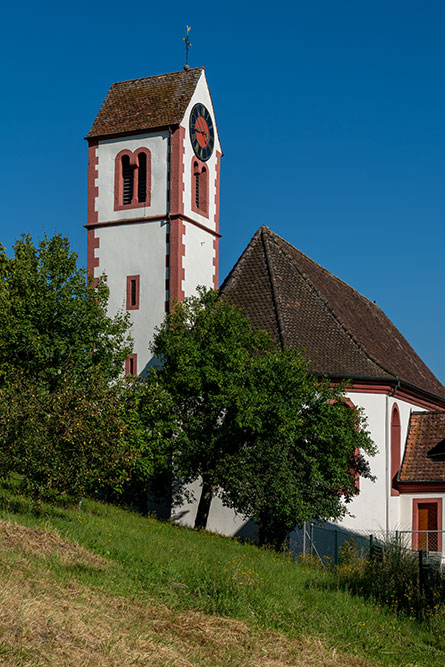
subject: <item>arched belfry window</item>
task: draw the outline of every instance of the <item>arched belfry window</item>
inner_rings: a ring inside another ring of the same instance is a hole
[[[130,157],[127,155],[123,155],[121,159],[122,180],[123,184],[122,189],[122,204],[125,205],[131,204],[133,198],[134,180],[134,172],[133,165],[130,164]]]
[[[391,427],[390,432],[391,442],[390,446],[391,458],[391,496],[398,496],[399,492],[396,487],[397,483],[397,475],[400,469],[401,457],[401,425],[399,409],[395,403],[392,408],[391,419]]]
[[[150,206],[151,200],[151,154],[149,150],[145,148],[140,148],[135,151],[123,150],[116,156],[115,163],[115,179],[114,210],[121,210],[146,206]]]
[[[147,155],[144,151],[138,154],[138,203],[145,203],[147,199]]]
[[[191,207],[193,211],[207,217],[209,216],[208,207],[208,200],[209,182],[208,169],[206,165],[195,158],[193,158],[192,165],[192,196]]]

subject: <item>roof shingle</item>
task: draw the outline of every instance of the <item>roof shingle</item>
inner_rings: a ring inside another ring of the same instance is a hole
[[[404,456],[399,476],[399,482],[445,482],[445,460],[435,460],[428,457],[428,453],[445,439],[445,412],[413,412],[411,416]]]
[[[115,83],[111,86],[87,137],[88,138],[146,130],[178,124],[182,121],[183,117],[204,68],[200,67],[193,69]]]
[[[222,286],[221,291],[231,302],[243,309],[256,327],[268,330],[280,343],[298,347],[310,362],[311,372],[347,378],[397,379],[435,396],[445,399],[445,389],[379,307],[264,226],[258,230]]]

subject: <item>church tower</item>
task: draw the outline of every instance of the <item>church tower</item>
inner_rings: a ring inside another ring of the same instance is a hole
[[[127,361],[126,372],[136,374],[143,372],[151,357],[148,346],[156,326],[160,324],[174,302],[195,293],[197,285],[218,288],[219,196],[219,187],[221,151],[211,99],[203,67],[195,69],[117,83],[112,85],[87,137],[89,149],[88,186],[88,243],[87,264],[90,274],[96,278],[105,273],[110,291],[109,309],[111,316],[121,309],[130,311],[133,324],[134,354]]]

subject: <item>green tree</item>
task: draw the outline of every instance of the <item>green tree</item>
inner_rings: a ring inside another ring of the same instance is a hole
[[[86,370],[99,367],[104,378],[110,380],[120,376],[125,359],[131,351],[131,341],[128,334],[129,322],[126,316],[119,314],[112,319],[107,315],[108,289],[104,279],[100,278],[94,291],[88,284],[86,270],[77,268],[77,255],[71,251],[68,240],[57,234],[51,238],[46,237],[36,247],[28,235],[23,236],[14,244],[14,255],[11,259],[6,256],[4,248],[0,246],[0,310],[2,317],[0,328],[0,370],[8,373],[8,379],[12,377],[8,370],[20,371],[23,377],[55,390],[63,380],[64,374],[69,371],[73,383],[83,385],[87,377]]]
[[[259,541],[280,547],[289,532],[306,521],[338,519],[346,513],[347,505],[358,492],[358,478],[372,478],[367,457],[375,453],[375,447],[366,429],[366,423],[363,412],[345,401],[345,385],[333,386],[327,379],[321,382],[307,373],[307,364],[298,352],[290,347],[283,350],[272,350],[253,359],[241,389],[237,419],[238,448],[226,457],[219,471],[220,493],[225,505],[230,506],[247,519],[254,518],[259,525]]]
[[[158,381],[156,372],[150,371],[147,377],[139,377],[123,392],[121,405],[126,426],[123,439],[130,464],[127,468],[127,476],[124,484],[122,497],[125,502],[136,503],[142,511],[148,511],[148,489],[150,489],[152,497],[164,501],[170,500],[171,476],[172,435],[175,430],[175,414],[172,398],[167,390]]]
[[[6,476],[11,470],[22,476],[25,487],[36,501],[66,492],[79,499],[109,485],[118,493],[128,477],[128,472],[134,464],[135,452],[125,444],[126,425],[122,408],[122,397],[125,387],[122,382],[108,383],[97,369],[91,368],[86,371],[88,389],[75,383],[70,372],[63,373],[56,390],[51,390],[43,384],[27,378],[20,372],[16,373],[13,381],[7,382],[0,391],[0,476]]]
[[[44,493],[69,491],[78,496],[107,485],[119,490],[139,454],[126,443],[124,436],[128,429],[122,409],[127,388],[121,380],[124,360],[132,350],[128,317],[119,314],[113,318],[107,315],[108,288],[102,277],[94,290],[85,270],[76,268],[77,256],[70,249],[68,240],[57,234],[34,245],[30,236],[24,236],[14,244],[14,257],[7,258],[4,248],[0,248],[0,307],[2,315],[0,330],[0,473],[4,475],[11,471],[21,474],[35,497],[40,498]]]
[[[363,453],[372,454],[374,450],[361,413],[344,402],[344,387],[333,387],[326,381],[321,383],[309,375],[307,363],[297,350],[277,348],[268,334],[253,329],[249,320],[215,292],[202,289],[198,295],[176,305],[155,338],[152,351],[164,361],[158,372],[159,378],[172,394],[178,421],[175,443],[175,473],[185,483],[203,478],[195,526],[205,528],[212,496],[217,493],[225,503],[247,518],[254,518],[260,526],[260,540],[278,545],[295,525],[305,520],[339,517],[345,512],[345,505],[356,492],[355,475],[370,477],[370,470]]]
[[[199,295],[176,304],[155,337],[151,351],[164,362],[157,372],[160,383],[167,389],[173,400],[177,421],[177,428],[174,439],[175,450],[174,459],[176,477],[185,485],[201,477],[202,489],[195,523],[195,527],[205,527],[212,497],[219,484],[218,472],[222,461],[238,444],[232,433],[238,409],[239,386],[253,356],[267,350],[271,344],[271,340],[265,332],[254,331],[243,314],[223,300],[218,299],[218,292],[201,289]]]

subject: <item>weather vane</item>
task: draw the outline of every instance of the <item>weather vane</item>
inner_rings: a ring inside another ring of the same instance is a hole
[[[189,39],[189,34],[191,27],[187,25],[186,28],[186,36],[182,38],[185,43],[186,51],[186,55],[184,69],[186,72],[189,68],[188,61],[188,53],[189,49],[192,45]]]

